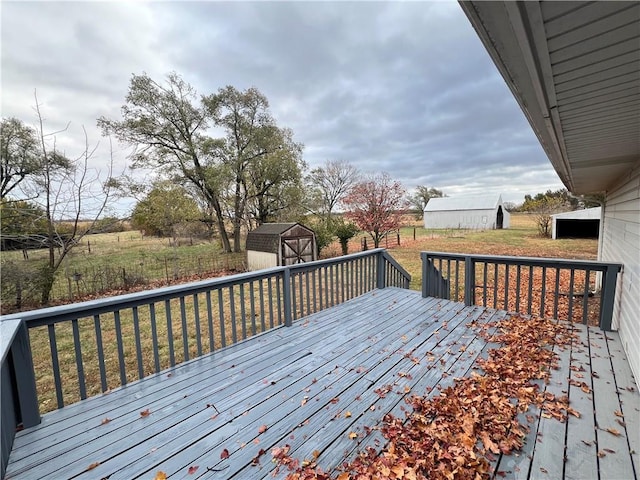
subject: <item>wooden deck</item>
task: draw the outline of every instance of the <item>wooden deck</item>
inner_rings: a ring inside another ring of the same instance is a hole
[[[18,433],[5,478],[26,479],[114,479],[153,478],[159,470],[171,478],[194,478],[229,479],[272,478],[271,448],[290,444],[292,457],[302,460],[319,451],[318,464],[324,468],[336,467],[366,445],[373,445],[382,439],[376,431],[366,436],[367,428],[377,424],[388,411],[402,416],[407,392],[423,394],[429,387],[443,386],[468,373],[478,357],[490,347],[467,326],[472,320],[489,321],[504,317],[504,312],[431,298],[423,299],[418,292],[386,287],[298,321],[291,327],[280,327],[240,343],[105,394],[45,415],[39,426]],[[521,454],[495,459],[495,470],[508,478],[579,478],[622,479],[637,478],[640,443],[640,398],[617,335],[583,327],[580,341],[561,353],[561,369],[555,372],[547,389],[568,394],[572,407],[582,412],[580,420],[572,416],[566,423],[538,416]],[[568,378],[588,383],[592,394],[570,384]],[[348,438],[351,431],[360,434],[357,439]],[[605,431],[615,427],[620,436]]]

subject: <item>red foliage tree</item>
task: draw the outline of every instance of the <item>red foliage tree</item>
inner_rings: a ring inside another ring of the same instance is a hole
[[[348,211],[345,216],[350,219],[362,230],[368,233],[373,241],[376,248],[380,246],[380,241],[389,233],[399,228],[401,221],[401,217],[407,207],[407,203],[405,199],[405,190],[399,182],[393,181],[387,173],[372,175],[353,186],[348,195],[342,200]]]

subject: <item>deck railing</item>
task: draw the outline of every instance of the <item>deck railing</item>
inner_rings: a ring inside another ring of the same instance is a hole
[[[611,326],[617,276],[623,267],[619,264],[577,260],[485,255],[475,255],[434,252],[422,252],[422,295],[461,301],[468,305],[481,305],[530,315],[534,314],[547,317],[600,326],[604,330],[611,330]]]
[[[337,258],[268,269],[157,289],[0,317],[2,374],[2,466],[6,463],[16,428],[20,425],[27,427],[38,424],[41,411],[48,411],[131,382],[277,327],[291,325],[296,319],[343,302],[377,288],[392,286],[408,288],[410,276],[384,249],[376,249]]]

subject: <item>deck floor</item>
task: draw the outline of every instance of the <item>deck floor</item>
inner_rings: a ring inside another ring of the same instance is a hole
[[[281,327],[100,396],[94,397],[43,416],[41,425],[17,434],[6,477],[20,479],[111,479],[153,478],[159,470],[171,478],[245,479],[272,478],[271,448],[290,444],[292,457],[304,460],[319,452],[318,464],[327,470],[355,456],[366,445],[379,445],[383,440],[379,432],[365,433],[389,412],[403,416],[405,396],[450,384],[455,377],[467,375],[477,359],[490,348],[468,325],[473,319],[482,322],[504,318],[505,312],[429,298],[423,299],[418,292],[387,287],[302,319],[290,327]],[[583,414],[564,423],[532,413],[536,419],[521,453],[494,460],[495,471],[508,478],[584,478],[619,479],[637,478],[640,443],[640,398],[617,334],[581,327],[579,342],[559,352],[561,361],[546,389],[569,395],[571,406]],[[570,383],[587,382],[590,393]],[[610,434],[606,428],[615,428],[621,435]],[[350,432],[358,433],[358,438],[350,439]]]

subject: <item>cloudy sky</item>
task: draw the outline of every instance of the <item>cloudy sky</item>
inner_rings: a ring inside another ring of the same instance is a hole
[[[296,140],[305,144],[304,158],[311,169],[329,159],[346,160],[366,172],[386,171],[409,190],[420,184],[438,188],[450,195],[502,192],[504,200],[522,202],[524,194],[563,187],[520,110],[457,2],[258,2],[43,2],[2,0],[1,8],[1,116],[14,116],[34,125],[34,90],[46,121],[45,131],[57,131],[70,122],[69,128],[55,139],[70,157],[83,148],[83,125],[92,144],[100,143],[92,164],[103,169],[109,155],[108,141],[101,138],[95,120],[101,116],[118,119],[132,74],[146,73],[158,82],[174,70],[202,94],[209,94],[228,84],[242,90],[254,85],[266,95],[279,126],[292,128]],[[127,168],[127,148],[115,145],[114,154],[118,170]]]

